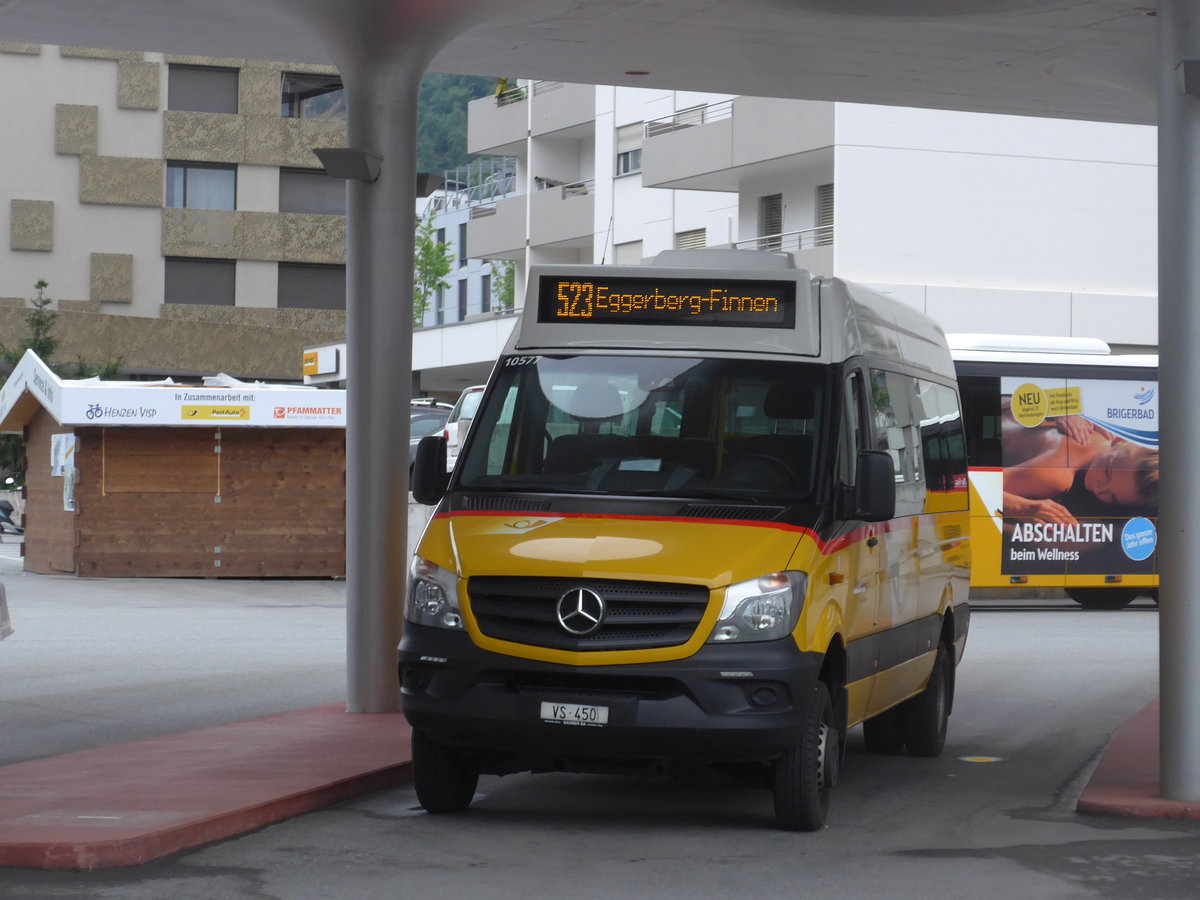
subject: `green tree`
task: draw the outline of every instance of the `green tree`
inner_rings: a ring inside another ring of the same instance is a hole
[[[492,278],[492,293],[495,307],[499,309],[512,310],[514,303],[515,279],[515,262],[507,260],[500,260],[491,262]]]
[[[450,286],[446,278],[454,266],[455,257],[446,243],[437,241],[433,216],[423,219],[416,232],[414,254],[413,323],[417,328],[421,323],[432,295],[439,289],[445,290]]]
[[[48,366],[59,343],[52,333],[57,317],[57,313],[48,309],[53,300],[45,294],[49,283],[44,280],[38,280],[34,286],[38,295],[30,301],[31,308],[24,318],[30,334],[16,348],[0,344],[0,355],[9,366],[15,366],[27,350],[32,349]]]
[[[54,365],[53,358],[60,341],[52,334],[59,315],[49,308],[53,301],[46,293],[48,281],[38,280],[35,284],[36,296],[30,300],[30,309],[24,318],[29,333],[16,347],[0,344],[0,358],[11,368],[18,364],[26,350],[33,350],[44,363],[60,375],[78,378],[92,377],[113,378],[119,371],[124,359],[120,358],[101,364],[89,364],[81,358],[76,361],[73,371],[68,374],[65,366]],[[0,490],[7,486],[3,480],[11,476],[19,481],[23,476],[25,450],[23,436],[3,433],[0,437]]]

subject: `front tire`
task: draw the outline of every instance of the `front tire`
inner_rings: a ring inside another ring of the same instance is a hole
[[[953,694],[952,654],[943,641],[938,648],[930,678],[922,693],[910,699],[899,707],[905,743],[909,754],[919,757],[938,757],[944,747]]]
[[[833,706],[827,686],[821,682],[816,682],[806,715],[804,728],[799,741],[774,763],[773,786],[776,823],[782,829],[794,831],[815,831],[823,827],[826,821],[831,793],[836,783],[841,752],[841,736],[835,720]]]
[[[468,808],[474,796],[478,783],[479,774],[466,763],[454,748],[433,741],[422,731],[414,730],[412,734],[412,755],[414,783],[418,800],[423,808],[431,814],[461,812]]]

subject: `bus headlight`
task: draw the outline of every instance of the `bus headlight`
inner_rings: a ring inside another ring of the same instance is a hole
[[[405,618],[409,621],[421,625],[458,630],[463,630],[464,626],[457,595],[457,578],[454,573],[420,557],[415,557],[411,566],[409,587],[405,600]]]
[[[790,571],[769,574],[726,587],[722,612],[707,642],[716,643],[762,641],[780,639],[790,634],[796,626],[804,597],[808,577],[802,572]]]

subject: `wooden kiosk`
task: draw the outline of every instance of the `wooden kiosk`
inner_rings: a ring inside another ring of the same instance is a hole
[[[104,577],[340,577],[345,575],[345,391],[243,382],[220,375],[200,387],[164,382],[116,382],[60,379],[30,350],[0,390],[0,432],[23,432],[26,442],[24,569],[29,572]]]

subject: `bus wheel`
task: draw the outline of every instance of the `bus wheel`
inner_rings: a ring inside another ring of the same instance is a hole
[[[782,829],[796,831],[816,831],[825,825],[831,792],[836,783],[840,757],[840,734],[835,722],[833,706],[828,689],[823,682],[817,682],[810,700],[803,731],[797,744],[788,750],[774,765],[773,789],[776,824]]]
[[[923,692],[900,706],[903,731],[908,752],[913,756],[924,757],[935,757],[941,754],[945,741],[952,698],[953,682],[950,668],[952,656],[945,643],[939,643],[931,675]]]
[[[1124,608],[1138,596],[1138,590],[1129,588],[1071,588],[1067,590],[1068,596],[1086,610],[1118,610]]]
[[[412,734],[412,756],[414,783],[418,800],[423,808],[431,814],[458,812],[466,810],[472,801],[478,782],[478,774],[465,764],[455,749],[435,742],[422,731],[414,730]]]
[[[866,748],[871,754],[890,755],[901,754],[905,742],[900,708],[894,707],[863,722],[863,732]]]

